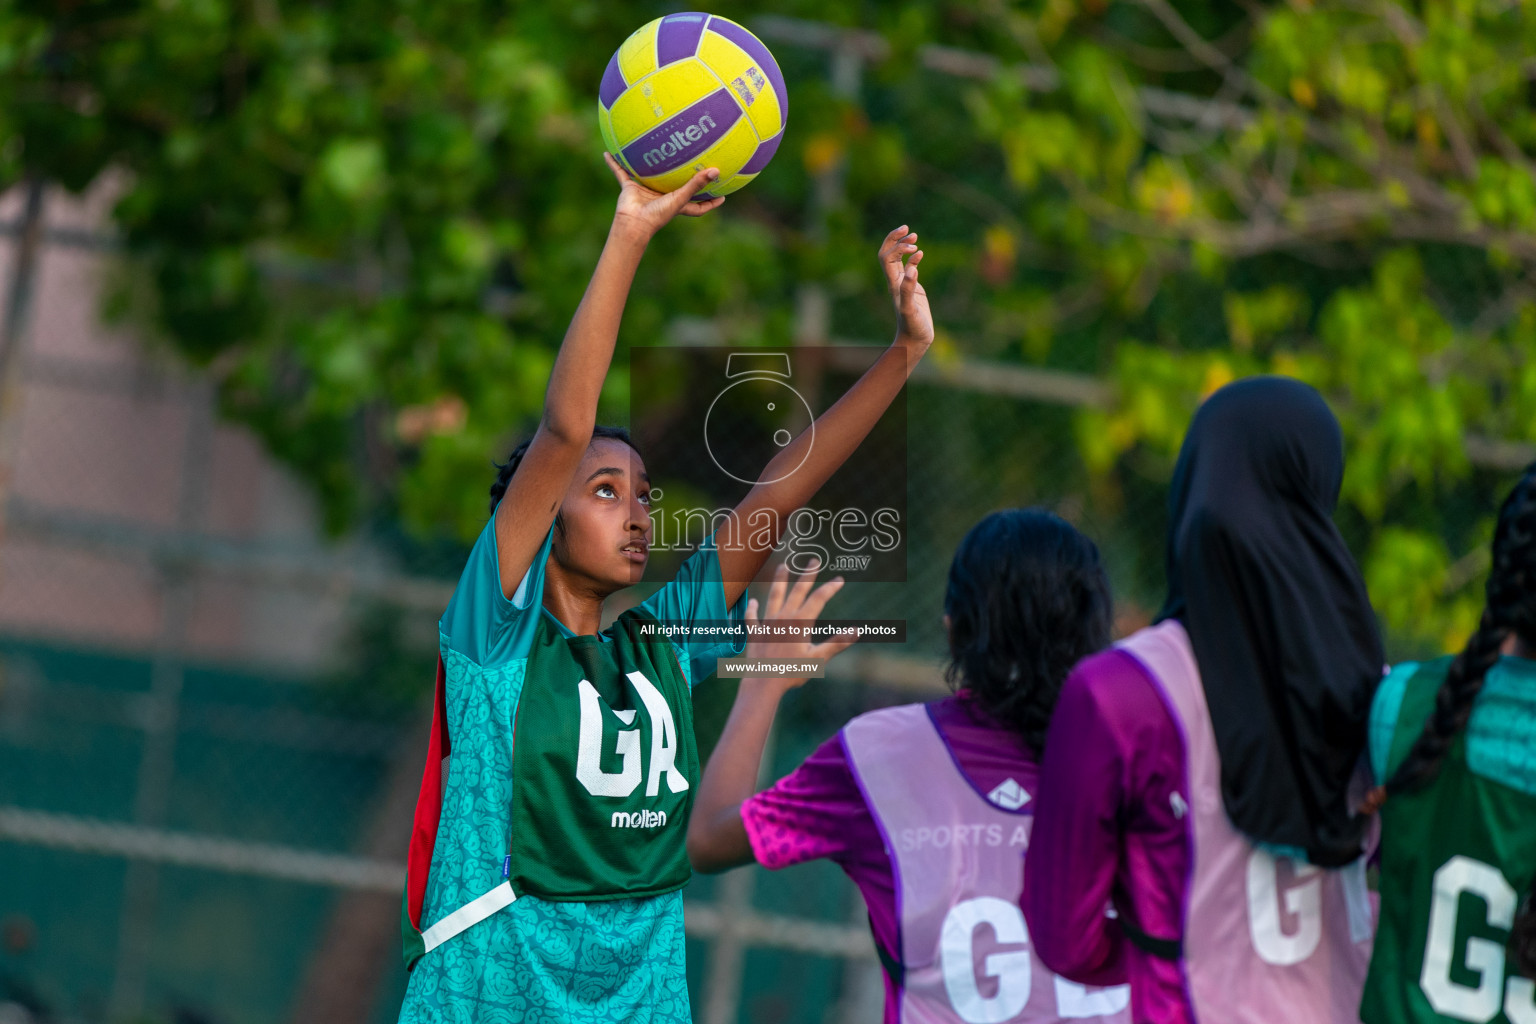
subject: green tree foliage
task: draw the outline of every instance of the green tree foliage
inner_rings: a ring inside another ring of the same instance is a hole
[[[130,298],[183,353],[220,374],[225,411],[251,425],[318,488],[332,528],[342,529],[383,498],[422,530],[449,524],[461,531],[482,514],[490,459],[537,412],[555,347],[595,260],[614,201],[595,120],[595,85],[616,43],[658,11],[645,4],[406,2],[279,3],[272,0],[123,0],[10,6],[0,58],[8,64],[8,176],[30,171],[78,190],[112,168],[127,180],[113,215],[136,265]],[[772,298],[781,261],[768,218],[736,217],[672,232],[649,262],[627,325],[631,339],[658,333],[672,309],[715,312]]]
[[[1068,278],[1103,295],[1094,313],[1102,363],[1117,379],[1122,399],[1117,408],[1084,416],[1078,430],[1085,456],[1103,473],[1138,451],[1166,466],[1197,399],[1234,376],[1268,371],[1298,376],[1324,390],[1341,416],[1349,454],[1344,507],[1364,550],[1373,598],[1390,627],[1425,640],[1458,643],[1476,621],[1493,497],[1510,479],[1469,463],[1513,469],[1536,433],[1536,308],[1529,279],[1536,266],[1536,120],[1532,89],[1536,12],[1527,4],[1458,0],[1209,4],[1138,0],[1114,4],[1049,4],[1003,16],[1057,74],[1056,88],[1031,90],[1005,78],[974,100],[979,120],[999,142],[1036,239],[1069,259]]]
[[[1364,553],[1373,596],[1390,626],[1425,643],[1456,642],[1475,615],[1493,497],[1536,428],[1536,112],[1532,101],[1536,8],[1507,0],[1212,2],[1208,0],[927,0],[901,4],[792,0],[773,11],[879,34],[848,35],[840,64],[812,44],[769,38],[790,83],[790,135],[770,169],[715,217],[668,228],[643,267],[621,343],[655,343],[691,332],[730,344],[783,342],[808,282],[831,295],[833,335],[879,339],[890,327],[870,252],[883,230],[909,220],[925,235],[925,275],[945,331],[931,358],[977,357],[1093,372],[1114,382],[1115,403],[1079,413],[1074,434],[1099,495],[1141,491],[1164,478],[1199,398],[1235,375],[1270,371],[1301,376],[1326,392],[1346,428],[1345,524]],[[0,1],[0,177],[35,174],[80,190],[111,169],[124,184],[114,215],[136,268],[125,293],[179,350],[220,375],[225,412],[247,423],[316,486],[335,530],[384,508],[422,532],[471,534],[482,519],[489,457],[533,423],[554,349],[596,254],[613,203],[595,120],[595,88],[610,53],[631,30],[674,6],[640,2],[172,0]],[[729,1],[713,9],[752,25],[761,8]],[[623,409],[626,381],[614,375],[608,410]]]

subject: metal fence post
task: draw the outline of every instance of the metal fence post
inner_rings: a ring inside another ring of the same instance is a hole
[[[133,818],[141,826],[154,827],[165,824],[175,770],[175,756],[188,627],[195,600],[195,561],[178,558],[161,562],[161,625],[151,667],[151,682]],[[152,860],[132,859],[126,871],[111,1008],[114,1019],[131,1020],[142,1013],[153,921],[158,901],[160,866]],[[214,420],[214,384],[201,376],[190,385],[177,524],[179,533],[192,536],[202,531],[205,522]]]

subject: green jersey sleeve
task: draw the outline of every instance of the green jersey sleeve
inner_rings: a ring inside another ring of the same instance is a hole
[[[1394,667],[1378,688],[1373,701],[1368,722],[1368,739],[1370,762],[1374,778],[1378,785],[1385,783],[1390,770],[1389,761],[1395,733],[1408,681],[1420,667],[1418,662],[1405,662]]]
[[[553,537],[553,525],[510,599],[505,596],[500,574],[494,514],[477,539],[445,613],[440,621],[440,632],[447,646],[478,664],[488,668],[527,657],[541,613],[545,569]]]
[[[744,621],[745,591],[730,609],[726,608],[722,576],[714,541],[711,536],[683,563],[675,577],[640,606],[661,623],[685,625],[691,628],[682,642],[674,642],[691,687],[713,673],[718,658],[738,656],[745,650],[745,639],[692,638],[692,627],[696,625],[731,625],[739,628]]]

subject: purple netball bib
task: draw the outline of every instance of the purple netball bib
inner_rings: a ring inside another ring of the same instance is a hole
[[[1000,1024],[1007,1021],[1046,1024],[1068,1021],[1128,1022],[1129,991],[1125,986],[1090,989],[1054,975],[1035,956],[1019,904],[1030,825],[1030,795],[1016,779],[1007,779],[983,796],[961,772],[923,705],[908,705],[873,712],[852,720],[843,731],[844,745],[892,861],[899,926],[899,956],[904,976],[898,988],[901,1024]]]

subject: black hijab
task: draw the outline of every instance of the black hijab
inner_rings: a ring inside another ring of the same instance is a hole
[[[1339,423],[1317,391],[1295,380],[1259,376],[1217,390],[1197,411],[1181,448],[1171,487],[1167,599],[1158,619],[1179,618],[1190,636],[1207,699],[1220,760],[1222,798],[1233,825],[1254,840],[1301,848],[1319,866],[1339,866],[1358,857],[1366,819],[1354,815],[1345,793],[1366,742],[1366,719],[1384,665],[1380,636],[1360,573],[1332,520],[1343,476],[1343,448]]]

